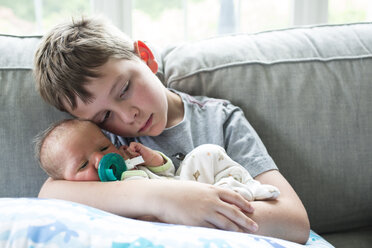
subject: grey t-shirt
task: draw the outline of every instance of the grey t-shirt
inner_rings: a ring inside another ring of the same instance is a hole
[[[173,160],[176,170],[179,166],[180,162],[179,158],[188,153],[196,147],[203,144],[216,144],[224,147],[229,156],[248,170],[250,174],[254,177],[268,170],[277,169],[277,167],[257,134],[246,119],[242,110],[238,107],[233,105],[227,100],[216,99],[203,96],[193,96],[171,89],[172,91],[181,96],[184,107],[184,119],[178,124],[172,127],[166,129],[158,136],[147,136],[132,138],[125,138],[105,132],[116,146],[127,145],[132,141],[139,142],[151,148],[162,152]]]

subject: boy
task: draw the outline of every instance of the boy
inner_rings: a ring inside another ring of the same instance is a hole
[[[121,176],[121,180],[134,179],[156,179],[173,178],[183,180],[191,180],[231,189],[239,193],[249,201],[268,199],[276,199],[279,195],[279,190],[270,185],[261,185],[258,181],[254,180],[244,168],[229,158],[222,147],[210,144],[202,145],[196,148],[186,156],[176,174],[172,161],[163,154],[155,151],[139,143],[133,142],[129,146],[121,146],[118,150],[93,122],[74,119],[66,119],[53,125],[36,137],[35,142],[35,155],[44,171],[54,179],[60,179],[82,181],[96,181],[100,180],[97,172],[99,164],[105,154],[116,153],[127,159],[139,156],[143,156],[144,164],[138,166],[134,169],[123,172]]]
[[[233,160],[244,166],[254,178],[262,183],[276,186],[281,193],[277,200],[248,202],[237,193],[208,185],[185,181],[171,180],[132,180],[113,183],[75,182],[48,179],[41,189],[39,196],[65,199],[86,204],[128,217],[147,215],[155,216],[163,222],[211,227],[229,230],[241,230],[285,239],[305,244],[309,234],[309,223],[306,211],[294,190],[280,173],[257,134],[250,125],[239,108],[226,101],[201,97],[196,98],[177,91],[165,88],[154,74],[157,68],[156,62],[149,48],[141,42],[134,42],[112,26],[94,18],[80,21],[58,25],[45,36],[35,56],[35,77],[38,90],[45,101],[59,109],[81,119],[91,120],[110,133],[111,140],[117,147],[131,143],[125,137],[132,137],[136,141],[166,154],[186,154],[199,145],[209,143],[222,146]],[[173,163],[177,169],[180,162],[172,156]],[[129,205],[121,202],[123,198],[131,200]],[[95,192],[111,192],[93,197]],[[154,202],[151,206],[145,205],[144,200]],[[131,188],[137,189],[134,194]]]

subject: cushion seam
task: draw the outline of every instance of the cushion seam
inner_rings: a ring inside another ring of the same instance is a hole
[[[269,33],[296,30],[309,30],[318,28],[337,27],[342,27],[346,26],[350,27],[362,25],[371,25],[372,23],[372,22],[354,22],[350,23],[346,23],[324,24],[319,24],[300,26],[289,27],[283,28],[266,30],[257,32],[250,33],[244,32],[238,32],[238,33],[222,35],[214,36],[207,38],[206,38],[202,40],[207,40],[219,38],[244,35],[253,36]]]
[[[33,70],[33,68],[31,67],[0,67],[0,70]]]
[[[0,37],[4,37],[19,38],[42,38],[42,35],[14,35],[10,34],[0,33]]]
[[[267,62],[255,60],[249,61],[234,62],[216,66],[215,67],[211,67],[203,68],[182,76],[179,76],[175,78],[168,82],[169,86],[172,82],[184,79],[195,75],[201,73],[207,72],[211,72],[222,69],[231,67],[256,64],[257,65],[272,65],[288,63],[297,63],[320,62],[327,62],[347,60],[354,60],[367,59],[372,58],[372,54],[370,55],[363,55],[344,57],[319,58],[296,59],[291,59],[279,60]]]

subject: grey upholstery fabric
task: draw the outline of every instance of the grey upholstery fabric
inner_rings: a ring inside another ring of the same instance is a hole
[[[186,44],[166,50],[163,54],[164,77],[166,85],[196,95],[206,95],[219,98],[225,98],[242,107],[248,119],[257,131],[281,171],[298,193],[308,211],[312,227],[317,232],[331,232],[372,225],[372,219],[372,165],[372,156],[370,150],[372,143],[372,24],[356,24],[350,25],[311,27],[282,30],[257,34],[230,36]]]
[[[361,248],[370,248],[372,243],[372,229],[371,227],[369,228],[365,228],[348,231],[340,233],[322,234],[323,238],[324,238],[331,243],[337,248],[352,248],[356,247]]]
[[[39,37],[22,37],[0,36],[0,103],[1,107],[0,116],[0,147],[2,147],[2,153],[0,157],[0,196],[3,197],[37,196],[41,186],[47,177],[45,173],[41,170],[33,157],[33,152],[32,139],[37,133],[48,126],[51,122],[67,116],[44,103],[35,90],[35,85],[32,74],[32,63],[34,50],[39,41]]]

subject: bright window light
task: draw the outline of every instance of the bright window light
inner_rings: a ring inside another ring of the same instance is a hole
[[[33,35],[42,34],[60,21],[83,15],[87,16],[98,13],[105,15],[117,26],[135,39],[147,40],[160,46],[181,42],[198,40],[225,34],[246,32],[251,33],[267,30],[303,25],[326,23],[340,23],[372,21],[372,0],[366,0],[235,0],[63,0],[0,0],[0,33],[16,35]]]
[[[91,11],[91,5],[90,0],[63,0],[65,1],[57,0],[0,0],[0,33],[16,35],[35,35],[42,34],[56,24],[67,18],[71,18],[71,16],[82,15],[90,15]]]

